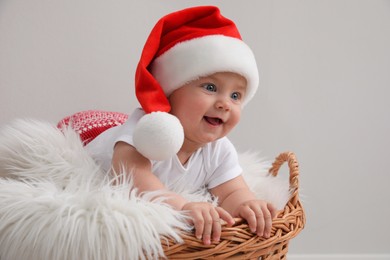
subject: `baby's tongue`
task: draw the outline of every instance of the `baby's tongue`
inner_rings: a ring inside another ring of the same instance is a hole
[[[222,121],[218,118],[209,117],[205,117],[205,120],[209,123],[213,125],[219,125],[221,122]]]

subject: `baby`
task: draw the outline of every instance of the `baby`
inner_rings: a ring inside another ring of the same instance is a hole
[[[195,235],[206,244],[219,240],[221,235],[221,220],[230,225],[234,224],[234,217],[244,218],[253,232],[260,236],[270,237],[272,222],[277,210],[270,203],[256,198],[243,179],[236,150],[226,135],[238,124],[243,106],[254,96],[258,85],[258,71],[253,53],[243,41],[234,23],[221,15],[218,7],[208,6],[201,6],[186,9],[166,15],[157,22],[146,42],[136,72],[136,94],[142,108],[136,109],[124,125],[111,128],[102,133],[87,145],[87,149],[96,160],[107,170],[113,169],[115,173],[125,172],[131,176],[139,192],[164,190],[169,204],[177,210],[187,212],[195,228]],[[192,202],[171,191],[171,186],[186,182],[190,191],[195,191],[206,187],[211,194],[218,198],[218,206],[203,202]]]

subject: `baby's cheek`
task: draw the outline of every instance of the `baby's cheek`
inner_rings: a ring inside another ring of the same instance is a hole
[[[241,111],[239,111],[241,110],[237,111],[234,113],[232,113],[231,121],[232,127],[233,127],[239,123],[241,116]]]

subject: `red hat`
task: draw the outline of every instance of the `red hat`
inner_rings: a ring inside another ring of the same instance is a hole
[[[167,97],[175,90],[193,80],[219,72],[234,72],[243,76],[247,81],[247,93],[244,101],[244,105],[253,97],[257,89],[259,80],[258,71],[254,55],[249,47],[244,43],[236,26],[232,21],[222,16],[218,8],[213,6],[201,6],[186,9],[169,14],[160,19],[152,30],[145,44],[136,72],[135,82],[136,88],[136,95],[143,109],[147,113],[137,124],[133,137],[134,145],[139,152],[149,159],[162,160],[169,158],[178,152],[182,145],[184,138],[183,129],[178,119],[169,113],[170,105]]]

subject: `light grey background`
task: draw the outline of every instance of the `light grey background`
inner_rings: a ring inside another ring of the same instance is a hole
[[[157,19],[169,12],[193,5],[214,4],[220,7],[224,15],[234,19],[245,40],[253,49],[261,69],[261,81],[259,90],[253,101],[245,108],[242,121],[230,136],[240,151],[253,150],[270,159],[286,149],[296,152],[301,168],[301,190],[308,221],[305,230],[290,243],[290,254],[389,254],[390,212],[389,206],[390,106],[390,1],[349,0],[329,1],[239,1],[235,0],[215,1],[149,0],[145,1],[63,0],[0,0],[0,126],[16,118],[37,118],[55,123],[64,116],[81,110],[94,109],[129,112],[138,105],[133,93],[134,71],[145,40]]]

